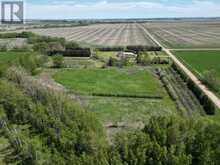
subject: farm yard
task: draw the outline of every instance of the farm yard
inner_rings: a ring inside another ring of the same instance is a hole
[[[220,23],[212,21],[208,22],[178,22],[172,21],[174,22],[164,22],[148,23],[142,24],[150,33],[154,35],[157,39],[161,43],[167,48],[173,49],[184,48],[220,48]]]
[[[56,164],[60,162],[64,164],[99,164],[103,165],[110,164],[114,165],[141,164],[140,162],[147,164],[195,164],[202,164],[207,157],[209,164],[213,158],[219,163],[219,145],[214,144],[219,141],[220,134],[219,129],[220,112],[210,98],[181,66],[178,62],[180,61],[196,75],[209,85],[218,84],[216,89],[220,90],[220,71],[219,64],[220,58],[219,41],[209,47],[217,49],[208,50],[209,43],[214,43],[214,39],[218,40],[219,35],[210,34],[219,32],[216,26],[210,25],[210,31],[204,30],[209,22],[204,23],[198,22],[172,22],[159,23],[155,22],[135,23],[94,24],[87,26],[31,29],[34,33],[30,32],[14,33],[5,33],[0,35],[0,43],[9,45],[9,39],[25,41],[26,47],[11,49],[2,49],[0,53],[0,135],[0,163],[9,161],[15,164]],[[163,34],[168,30],[173,32],[168,35],[164,38]],[[189,38],[195,33],[196,39]],[[174,28],[175,27],[184,33],[177,32]],[[197,32],[195,27],[201,24]],[[167,30],[158,29],[158,25]],[[168,48],[161,46],[157,40]],[[199,50],[200,45],[205,50]],[[206,35],[201,35],[204,31],[206,31]],[[220,96],[219,91],[215,92]]]
[[[217,80],[216,85],[218,86],[216,92],[219,96],[220,94],[220,67],[219,63],[220,59],[220,51],[211,50],[201,51],[196,50],[194,51],[175,51],[174,53],[193,73],[199,77],[197,78],[201,78],[208,72],[212,72],[215,79]]]
[[[78,100],[85,109],[94,112],[106,128],[110,137],[113,134],[121,130],[139,128],[152,116],[159,115],[159,116],[180,114],[179,115],[187,117],[205,117],[205,112],[201,104],[191,90],[189,90],[186,84],[176,72],[167,64],[163,65],[151,65],[147,67],[133,66],[125,68],[105,68],[105,69],[93,66],[89,68],[76,68],[60,69],[52,72],[52,76],[56,82],[63,85],[69,92],[69,94]],[[163,80],[159,81],[161,75],[157,76],[156,68],[160,68],[161,74],[166,75],[166,80],[170,87],[167,87]],[[116,52],[102,52],[98,51],[98,56],[102,57],[106,55],[106,59],[112,56],[115,56]],[[151,55],[157,55],[164,56],[164,52],[147,52]],[[134,106],[136,107],[134,111]]]

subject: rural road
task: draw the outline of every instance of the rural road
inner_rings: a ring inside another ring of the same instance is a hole
[[[181,63],[171,51],[171,49],[168,49],[163,46],[149,31],[140,25],[139,25],[145,32],[155,43],[161,47],[162,47],[163,51],[167,53],[167,55],[169,55],[174,62],[186,73],[192,80],[210,99],[218,108],[219,110],[220,108],[220,99],[211,91],[203,84],[202,83],[186,66]],[[186,50],[185,48],[184,50]],[[218,50],[220,50],[219,48]]]

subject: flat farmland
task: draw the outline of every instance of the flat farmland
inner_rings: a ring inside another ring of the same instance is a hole
[[[219,63],[220,59],[220,51],[217,51],[211,50],[209,51],[175,51],[175,55],[191,70],[197,75],[203,75],[204,72],[209,71],[211,70],[215,72],[215,75],[219,82],[220,85],[220,67]],[[220,92],[217,93],[220,95]],[[219,84],[219,88],[220,90],[220,86]]]
[[[67,39],[69,41],[75,41],[92,45],[111,46],[116,46],[137,45],[145,45],[154,46],[155,44],[144,31],[140,28],[138,24],[96,24],[94,25],[77,27],[65,28],[59,28],[37,29],[33,29],[29,31],[42,35],[59,37],[63,37]]]
[[[164,22],[146,23],[141,25],[146,29],[152,34],[153,34],[160,43],[167,48],[175,49],[176,48],[220,48],[220,22],[188,22],[182,22],[175,21],[171,22]]]

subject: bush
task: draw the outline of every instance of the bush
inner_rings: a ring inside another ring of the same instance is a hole
[[[209,71],[204,71],[204,73],[202,75],[202,79],[201,79],[203,83],[207,85],[210,89],[216,92],[220,91],[219,90],[219,85],[220,87],[219,80],[217,78],[216,72],[213,70],[207,70]]]
[[[33,50],[38,52],[45,53],[46,53],[48,48],[48,44],[46,42],[43,42],[39,43],[35,43],[33,46]]]
[[[138,64],[144,65],[148,65],[151,64],[152,59],[151,58],[148,54],[147,52],[142,52],[138,54],[137,59],[136,59]]]
[[[47,62],[47,58],[43,55],[29,54],[24,54],[19,57],[17,61],[17,65],[23,68],[29,73],[33,75],[36,75],[38,72],[38,68],[42,67],[44,64],[45,63]]]
[[[111,164],[130,165],[135,165],[133,164],[142,165],[146,164],[159,165],[163,164],[166,165],[168,164],[173,165],[183,165],[220,164],[219,156],[220,140],[220,125],[211,122],[209,123],[202,121],[184,119],[177,117],[171,116],[173,117],[154,117],[150,119],[150,120],[143,130],[139,130],[126,133],[122,133],[117,136],[114,142],[113,149],[111,157]]]
[[[127,49],[129,51],[135,52],[137,55],[139,52],[148,51],[160,51],[163,49],[161,47],[155,46],[145,46],[139,45],[133,46],[134,45],[130,46],[127,46],[126,50]]]
[[[18,65],[24,68],[25,70],[33,75],[35,75],[37,72],[37,67],[38,69],[41,65],[39,61],[39,58],[35,55],[30,54],[26,54],[21,56],[18,58]]]
[[[52,153],[57,153],[63,160],[57,164],[81,164],[82,161],[87,161],[87,165],[92,163],[95,164],[96,160],[100,161],[105,160],[104,154],[105,150],[106,142],[102,126],[91,112],[86,111],[76,102],[61,92],[58,92],[51,88],[51,86],[47,86],[39,80],[34,79],[22,71],[16,68],[10,68],[8,71],[7,78],[15,83],[23,91],[20,91],[13,85],[10,90],[0,86],[1,91],[5,93],[0,96],[0,102],[3,106],[10,117],[10,121],[17,124],[18,123],[30,124],[33,132],[39,135],[45,143],[44,145],[51,149]]]
[[[0,78],[4,76],[4,74],[8,67],[8,65],[0,62]]]
[[[53,62],[53,66],[56,68],[62,68],[64,65],[64,57],[62,55],[58,54],[54,55],[52,58]]]
[[[107,65],[111,67],[115,67],[113,66],[118,67],[128,66],[129,64],[129,59],[123,58],[125,59],[119,59],[111,57],[110,57]]]
[[[62,44],[60,45],[65,46],[65,42],[66,42],[64,38],[53,37],[45,36],[41,36],[35,35],[35,36],[28,38],[28,43],[31,44],[41,43],[44,42],[48,44],[52,42],[56,42]]]
[[[126,49],[123,47],[117,46],[119,47],[100,47],[96,48],[96,50],[101,51],[123,51]]]
[[[5,52],[3,51],[8,51],[8,49],[7,45],[0,45],[0,51]]]
[[[23,32],[19,33],[14,32],[10,33],[2,33],[0,34],[0,38],[31,38],[36,36],[34,33],[30,32]]]
[[[58,51],[47,51],[47,54],[50,56],[57,54],[61,54],[66,57],[90,57],[91,55],[91,53],[90,48],[78,48],[73,50]]]
[[[80,48],[79,44],[75,42],[67,42],[65,46],[66,49],[69,50],[74,50],[78,48]]]
[[[158,57],[156,56],[152,58],[151,63],[154,64],[169,64],[169,59],[166,57]]]

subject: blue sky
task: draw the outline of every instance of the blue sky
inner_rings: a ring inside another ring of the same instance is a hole
[[[78,18],[83,19],[90,18],[135,18],[176,17],[220,17],[220,0],[26,0],[26,18],[45,19],[73,19]]]

